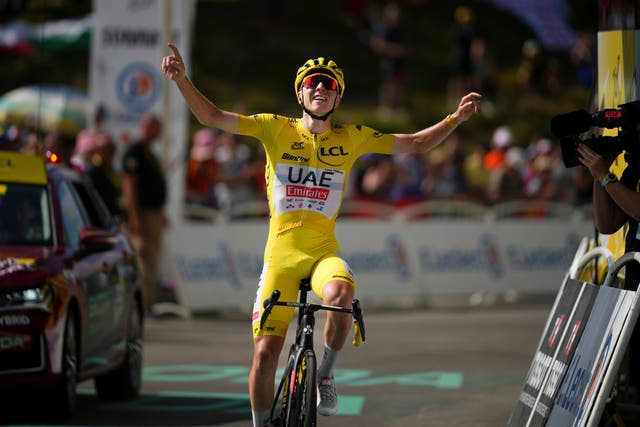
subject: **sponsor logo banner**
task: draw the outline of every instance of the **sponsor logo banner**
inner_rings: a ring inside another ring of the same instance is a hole
[[[604,398],[600,394],[600,387],[614,352],[618,340],[621,334],[624,321],[630,311],[635,293],[610,287],[600,287],[583,334],[577,347],[557,396],[546,426],[582,426],[586,425],[590,411],[598,398]]]
[[[556,303],[549,317],[539,345],[526,378],[525,384],[508,425],[513,427],[518,426],[543,426],[548,418],[556,396],[567,371],[568,365],[573,355],[582,334],[592,306],[596,297],[598,288],[594,285],[583,283],[568,279],[556,298]]]

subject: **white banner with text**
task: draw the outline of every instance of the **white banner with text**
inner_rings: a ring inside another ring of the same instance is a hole
[[[378,302],[402,303],[411,302],[425,303],[442,298],[467,298],[478,293],[496,297],[530,294],[553,295],[557,293],[581,239],[593,231],[592,221],[546,220],[542,221],[528,220],[475,221],[447,221],[437,220],[421,222],[367,221],[343,220],[338,222],[336,232],[343,249],[343,255],[355,272],[357,283],[357,296],[364,304]],[[264,244],[267,237],[267,219],[220,223],[177,222],[171,225],[167,236],[172,257],[180,280],[183,303],[195,311],[222,309],[250,310],[262,265]]]

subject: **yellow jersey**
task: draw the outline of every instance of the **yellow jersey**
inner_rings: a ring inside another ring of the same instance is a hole
[[[321,134],[314,134],[305,129],[299,118],[289,118],[272,114],[258,114],[251,116],[239,116],[238,133],[259,139],[265,147],[266,159],[265,178],[271,218],[270,225],[270,235],[298,227],[308,227],[323,232],[332,232],[342,203],[351,169],[358,158],[363,154],[369,152],[384,154],[391,154],[395,138],[393,134],[382,133],[366,126],[356,125],[332,125],[331,129]]]
[[[238,133],[259,139],[265,147],[266,159],[265,173],[271,220],[268,239],[265,248],[264,263],[255,297],[252,318],[254,336],[271,335],[285,336],[294,312],[291,307],[276,307],[261,330],[260,325],[264,299],[270,296],[274,289],[280,290],[282,301],[294,301],[298,293],[300,279],[310,278],[313,292],[322,299],[322,288],[327,281],[340,279],[355,287],[355,280],[350,266],[335,253],[340,249],[334,234],[335,225],[347,186],[350,172],[357,159],[364,153],[370,152],[391,154],[395,137],[391,134],[383,134],[365,126],[347,125],[334,125],[327,131],[321,134],[313,134],[304,128],[300,120],[271,114],[258,114],[253,116],[240,116]]]

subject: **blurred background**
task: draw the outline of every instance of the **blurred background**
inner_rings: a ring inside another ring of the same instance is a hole
[[[592,110],[596,95],[598,2],[569,0],[478,0],[456,1],[410,0],[334,0],[319,2],[297,1],[195,0],[189,50],[184,53],[193,83],[221,108],[245,113],[272,112],[294,117],[301,115],[292,90],[295,72],[308,58],[324,56],[335,60],[345,71],[346,89],[344,100],[334,117],[336,123],[359,123],[388,132],[412,132],[439,121],[456,108],[461,96],[472,90],[483,94],[483,113],[459,127],[446,143],[424,155],[387,156],[364,155],[352,171],[342,214],[348,223],[340,230],[348,258],[369,285],[370,297],[388,298],[385,283],[398,279],[408,284],[407,298],[428,295],[527,292],[554,294],[582,236],[593,234],[591,203],[592,178],[583,167],[567,168],[549,127],[552,116],[580,109]],[[188,291],[183,298],[194,308],[227,304],[242,306],[253,297],[255,277],[259,274],[267,208],[264,190],[264,153],[256,141],[201,127],[192,114],[185,114],[186,136],[177,117],[163,123],[178,134],[178,148],[167,156],[166,143],[159,147],[170,185],[167,259],[171,260],[166,282]],[[110,119],[121,118],[115,109],[97,118],[96,100],[88,99],[92,88],[90,64],[97,6],[113,4],[74,0],[0,0],[0,149],[17,148],[28,151],[30,143],[48,148],[47,135],[54,131],[67,140],[68,153],[92,158],[93,152],[82,153],[80,129],[110,125]],[[4,113],[29,96],[22,91],[35,85],[36,121]],[[57,101],[45,104],[44,89],[64,87],[65,110],[63,119],[46,128]],[[134,59],[115,56],[93,70],[124,67]],[[116,153],[121,153],[131,138],[113,131]],[[153,89],[169,93],[167,82],[141,79],[136,84],[153,83]],[[140,10],[149,1],[134,1],[121,5]],[[406,224],[398,235],[393,218]],[[117,154],[112,161],[116,172],[122,163]],[[150,75],[159,73],[159,59],[155,70],[141,72]],[[385,224],[363,223],[374,219]],[[181,99],[173,104],[185,108]]]
[[[372,37],[381,32],[385,2],[381,0],[335,0],[323,2],[272,0],[265,1],[199,0],[196,4],[195,24],[193,29],[192,76],[198,87],[224,107],[231,108],[240,100],[247,111],[276,111],[286,115],[298,115],[298,109],[292,94],[292,80],[296,69],[309,57],[322,55],[333,58],[345,70],[347,81],[346,99],[336,115],[340,121],[363,122],[381,130],[408,131],[434,122],[450,111],[457,94],[454,82],[460,60],[454,58],[466,42],[459,28],[461,21],[467,21],[474,38],[471,76],[473,89],[483,92],[487,104],[483,116],[460,129],[460,135],[488,142],[495,127],[508,122],[518,143],[523,145],[536,135],[547,135],[550,116],[555,114],[589,106],[593,83],[588,71],[595,72],[595,36],[597,28],[597,1],[561,1],[459,1],[399,0],[400,22],[406,53],[404,58],[406,78],[404,101],[396,114],[379,114],[378,90],[382,83],[382,54],[373,47]],[[0,94],[23,85],[38,83],[66,84],[87,91],[91,26],[92,2],[76,0],[2,0],[0,4]],[[538,67],[528,78],[525,67]],[[41,24],[58,23],[57,31]]]

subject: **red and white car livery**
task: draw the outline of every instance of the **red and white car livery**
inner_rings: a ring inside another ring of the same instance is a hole
[[[41,158],[12,152],[0,151],[0,394],[12,394],[28,390],[30,398],[41,398],[60,416],[70,416],[76,407],[76,383],[93,378],[98,396],[107,399],[124,399],[136,397],[140,390],[143,359],[141,285],[135,255],[128,239],[121,232],[94,188],[73,171],[56,165],[46,165]]]

